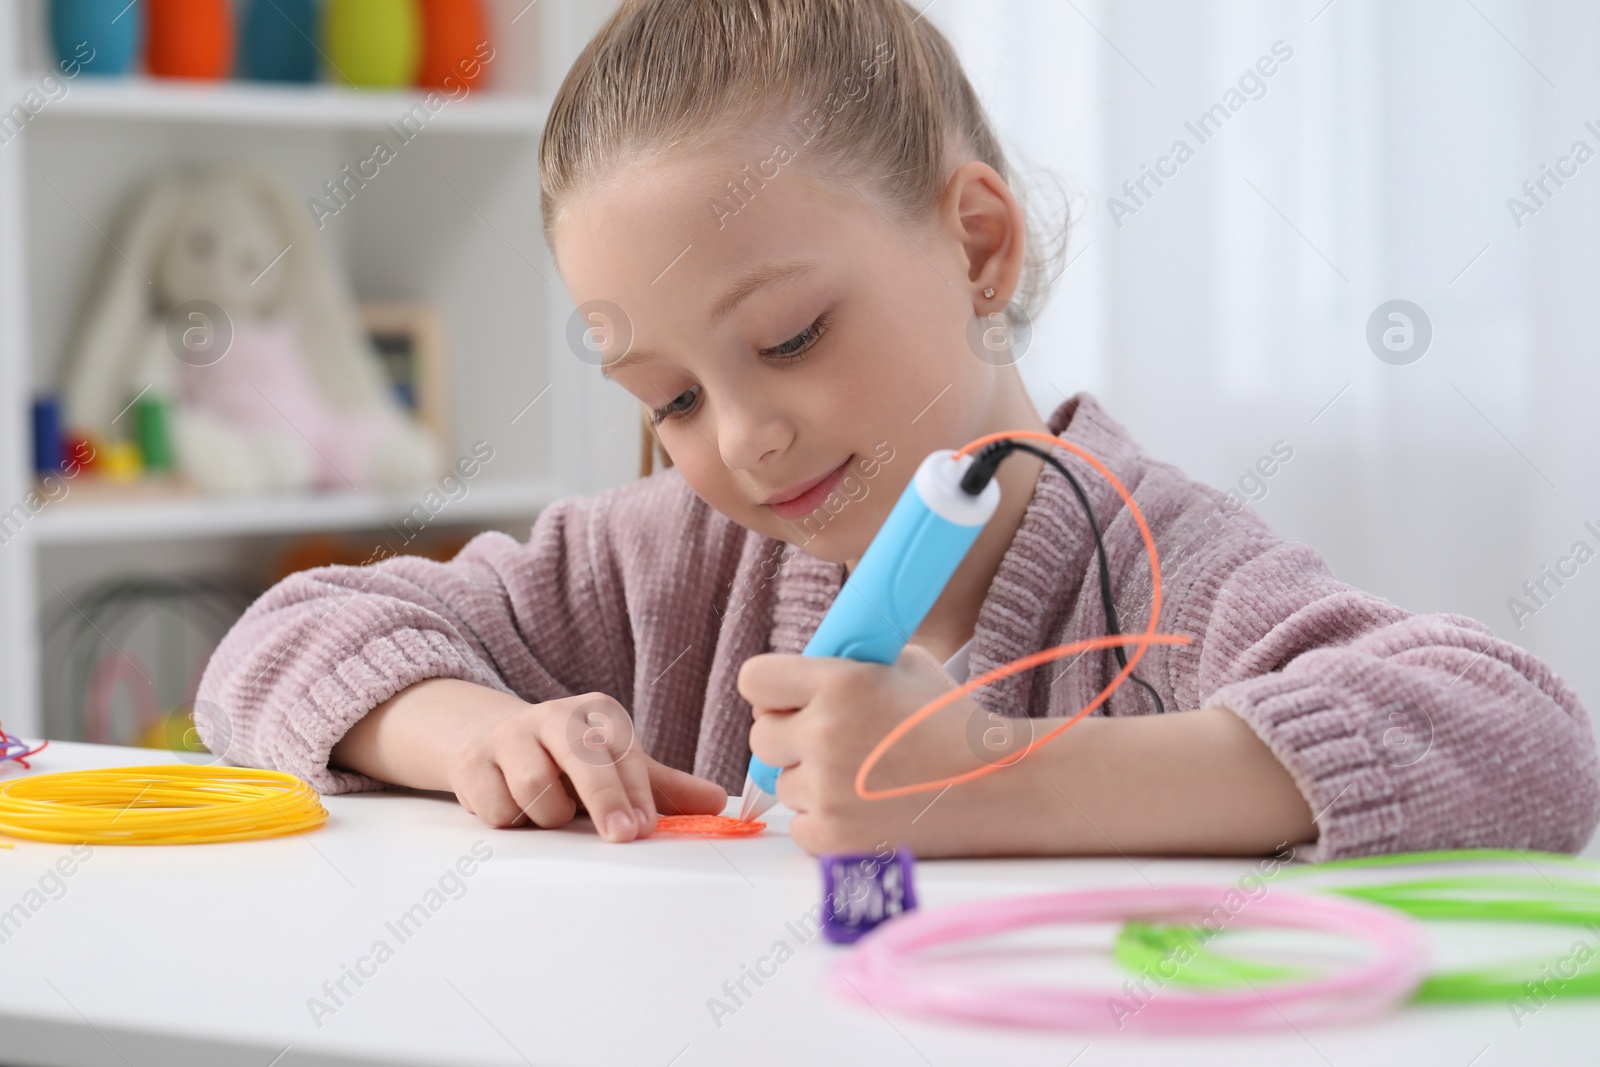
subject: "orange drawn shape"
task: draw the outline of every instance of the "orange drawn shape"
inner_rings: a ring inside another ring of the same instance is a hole
[[[856,774],[854,784],[857,797],[868,800],[886,799],[953,786],[1011,766],[1079,721],[1105,701],[1131,675],[1144,652],[1151,644],[1178,645],[1192,642],[1188,635],[1156,633],[1162,594],[1157,547],[1142,512],[1120,480],[1094,456],[1078,446],[1053,435],[1031,431],[1001,431],[977,438],[955,452],[956,457],[975,452],[991,442],[1007,439],[1034,438],[1073,452],[1092,466],[1117,491],[1137,523],[1146,548],[1151,571],[1152,591],[1148,628],[1137,635],[1109,635],[1042,650],[975,677],[926,704],[896,726],[871,750]],[[1011,757],[961,774],[940,779],[879,790],[868,789],[867,776],[897,740],[945,706],[986,684],[1076,652],[1122,645],[1137,646],[1122,669],[1090,703],[1061,725],[1035,740]]]
[[[699,834],[717,837],[744,837],[756,835],[764,831],[766,823],[762,821],[742,821],[734,817],[717,815],[676,815],[672,816],[659,816],[654,832],[663,833]]]

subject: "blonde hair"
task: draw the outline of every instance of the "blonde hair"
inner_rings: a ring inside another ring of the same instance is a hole
[[[734,141],[766,135],[774,125],[783,141],[816,172],[850,179],[890,214],[911,222],[923,219],[938,205],[953,167],[970,158],[990,165],[1025,200],[992,127],[947,38],[904,0],[623,0],[572,65],[554,99],[539,148],[542,220],[547,244],[566,198],[627,162],[700,152]],[[1025,263],[1012,306],[1034,318],[1049,295],[1050,270],[1065,249],[1066,226],[1047,242],[1030,220],[1025,229]]]

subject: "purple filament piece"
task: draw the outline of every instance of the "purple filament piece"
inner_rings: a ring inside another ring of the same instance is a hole
[[[820,857],[824,888],[822,930],[829,940],[841,944],[852,943],[878,925],[916,907],[912,875],[914,858],[904,847],[894,849],[886,856],[875,854],[833,854]]]

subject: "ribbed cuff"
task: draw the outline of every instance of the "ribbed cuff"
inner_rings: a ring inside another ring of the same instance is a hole
[[[462,652],[444,633],[407,627],[368,640],[361,649],[309,685],[306,697],[293,708],[269,743],[271,765],[302,777],[322,794],[383,790],[390,786],[366,774],[327,767],[332,747],[362,718],[381,702],[411,685],[430,678],[456,678],[510,693],[504,682],[477,659]]]
[[[1319,835],[1314,842],[1296,843],[1296,858],[1316,862],[1397,851],[1403,828],[1403,810],[1391,770],[1362,728],[1378,719],[1351,702],[1361,700],[1345,689],[1337,691],[1312,679],[1288,677],[1281,673],[1272,673],[1220,687],[1201,703],[1202,707],[1226,707],[1248,724],[1284,766],[1310,807]]]

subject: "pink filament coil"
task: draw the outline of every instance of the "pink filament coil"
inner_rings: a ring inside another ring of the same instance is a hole
[[[831,973],[833,991],[877,1008],[933,1018],[1046,1029],[1169,1032],[1229,1031],[1350,1021],[1378,1015],[1409,998],[1423,978],[1427,964],[1427,935],[1421,925],[1401,912],[1351,900],[1277,890],[1232,909],[1223,899],[1236,888],[1192,885],[1050,893],[910,912],[869,932]],[[968,967],[926,958],[928,950],[1040,925],[1123,921],[1182,922],[1214,917],[1220,907],[1230,926],[1293,928],[1348,936],[1370,943],[1372,957],[1304,981],[1252,986],[1243,990],[1196,990],[1159,983],[1141,996],[1120,987],[1102,990],[1013,985],[975,978]]]

